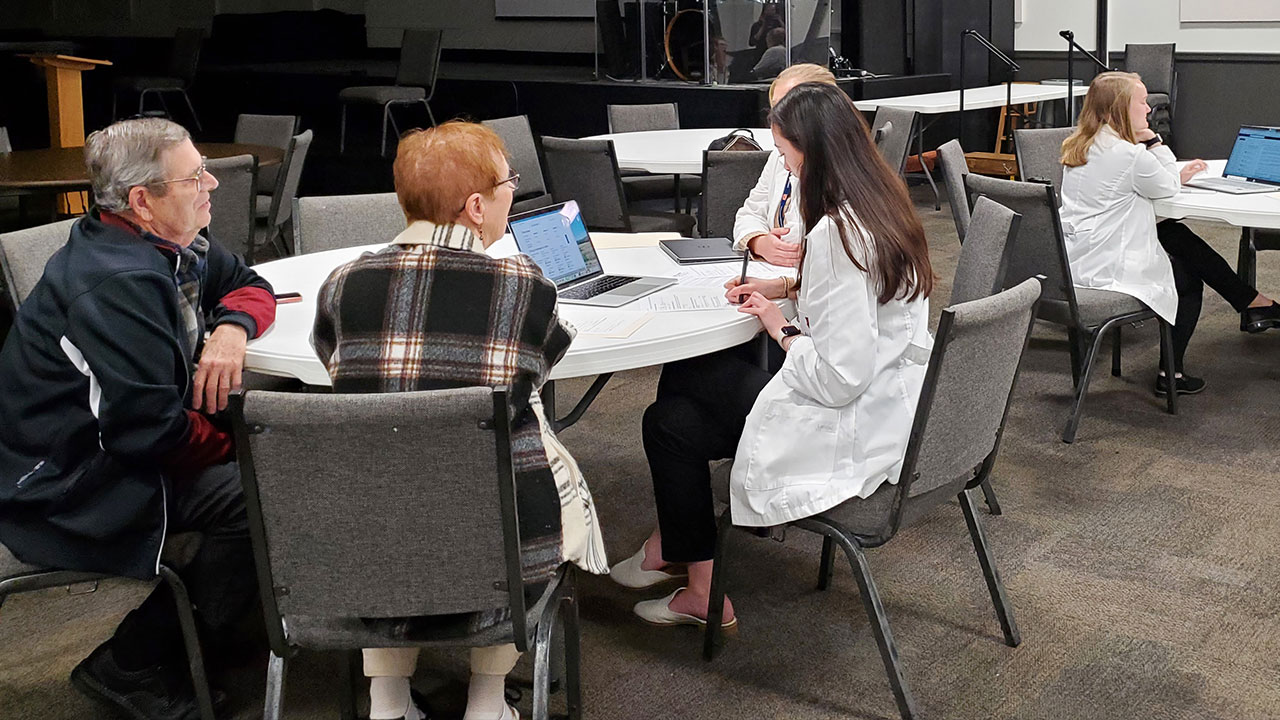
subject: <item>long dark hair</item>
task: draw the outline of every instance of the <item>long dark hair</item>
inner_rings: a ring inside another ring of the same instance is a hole
[[[898,298],[910,301],[931,295],[934,280],[925,235],[901,176],[886,163],[872,141],[867,124],[848,96],[838,87],[817,83],[803,83],[790,90],[772,110],[771,125],[804,156],[800,177],[801,214],[806,228],[812,228],[825,217],[831,217],[839,232],[844,250],[856,267],[872,276],[879,304]],[[802,245],[801,268],[806,245]],[[855,242],[862,252],[855,252]]]

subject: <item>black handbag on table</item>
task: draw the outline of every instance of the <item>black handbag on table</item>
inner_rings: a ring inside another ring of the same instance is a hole
[[[709,144],[707,149],[711,151],[761,151],[762,147],[755,141],[752,131],[746,128],[739,128],[722,137],[715,139]]]

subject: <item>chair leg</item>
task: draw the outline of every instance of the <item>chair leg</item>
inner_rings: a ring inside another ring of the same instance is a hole
[[[1176,377],[1174,358],[1174,352],[1172,332],[1172,326],[1164,320],[1159,320],[1160,332],[1163,354],[1165,359],[1163,368],[1170,383],[1170,391],[1167,395],[1167,412],[1174,415],[1178,413],[1177,406]]]
[[[202,132],[202,126],[192,103],[185,89],[179,90],[188,108],[189,112],[196,127],[197,131]]]
[[[165,99],[164,91],[156,91],[156,96],[160,103],[166,118],[172,121],[174,116]]]
[[[1063,434],[1063,442],[1068,443],[1074,442],[1081,416],[1082,410],[1090,379],[1091,371],[1104,334],[1100,327],[1097,332],[1093,333],[1085,355],[1083,364],[1079,371],[1080,377],[1071,413]]]
[[[565,599],[564,621],[565,684],[568,715],[569,720],[582,720],[581,681],[581,636],[577,596],[575,590]]]
[[[1121,361],[1122,341],[1122,326],[1117,326],[1114,332],[1112,351],[1112,361],[1111,374],[1115,377],[1121,377],[1122,373]]]
[[[724,583],[726,547],[729,535],[732,529],[731,513],[727,508],[721,515],[718,521],[716,547],[713,559],[713,569],[709,600],[707,623],[705,630],[703,655],[705,660],[709,661],[713,659],[718,642],[723,618],[723,608],[725,593]]]
[[[550,664],[553,633],[555,629],[555,619],[559,613],[557,608],[546,614],[537,627],[535,641],[533,689],[534,693],[533,704],[533,720],[549,720],[549,699],[551,679],[551,671]],[[563,600],[558,598],[551,601],[558,605]]]
[[[985,502],[991,515],[1002,515],[1002,509],[988,477],[982,480],[980,486],[983,492]]]
[[[387,126],[390,118],[390,103],[384,104],[384,109],[382,121],[381,142],[381,147],[380,154],[385,158],[386,152]]]
[[[1080,381],[1081,353],[1080,335],[1078,330],[1073,329],[1069,329],[1068,334],[1069,348],[1072,376],[1073,388],[1078,388]]]
[[[287,661],[273,652],[269,657],[266,683],[265,702],[263,720],[282,720],[283,714],[284,687],[287,669]]]
[[[429,104],[425,99],[421,101],[425,108],[430,122],[432,127],[435,127],[437,123],[436,122],[432,111]]]
[[[680,182],[680,174],[673,174],[673,187],[674,205],[673,212],[677,214],[680,212],[681,201]]]
[[[112,103],[111,118],[113,122],[117,120],[118,116],[118,91],[113,89],[112,94]]]
[[[159,573],[163,581],[169,585],[175,604],[186,651],[190,674],[202,720],[215,720],[212,698],[208,683],[199,636],[190,598],[185,585],[174,570],[164,565],[160,565]]]
[[[357,703],[356,699],[359,694],[357,683],[362,676],[360,669],[361,654],[356,651],[343,651],[340,658],[340,691],[339,702],[340,720],[358,720]]]
[[[1011,647],[1017,647],[1021,641],[1020,634],[1006,593],[991,552],[968,490],[964,490],[958,496],[966,521],[1005,639],[1006,644]]]
[[[817,586],[817,590],[824,591],[828,589],[834,572],[834,542],[830,537],[824,536],[820,562],[819,575]]]
[[[139,94],[137,115],[141,117],[144,111],[145,96],[148,91],[144,89]]]
[[[345,152],[345,133],[347,122],[347,106],[344,102],[341,106],[340,133],[340,155]]]
[[[860,596],[878,646],[898,708],[903,720],[912,720],[916,715],[913,697],[905,677],[884,609],[863,550],[849,538],[841,534],[834,538],[842,547],[850,563],[859,586]]]

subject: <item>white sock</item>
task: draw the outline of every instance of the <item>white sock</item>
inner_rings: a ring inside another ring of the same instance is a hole
[[[507,707],[505,699],[505,675],[494,675],[472,674],[470,678],[467,707],[463,720],[499,720],[504,717]]]
[[[370,697],[371,703],[370,720],[421,720],[426,716],[413,704],[410,694],[410,685],[409,678],[401,677],[372,677],[370,681]]]

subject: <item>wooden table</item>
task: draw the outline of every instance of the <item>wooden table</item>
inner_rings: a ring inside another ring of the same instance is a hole
[[[79,147],[18,151],[0,155],[0,189],[20,189],[53,192],[77,191],[90,189],[90,182],[84,160],[84,149]],[[279,148],[260,145],[232,143],[195,143],[197,150],[208,158],[223,158],[247,154],[257,156],[260,167],[279,165],[283,160],[284,151]]]

